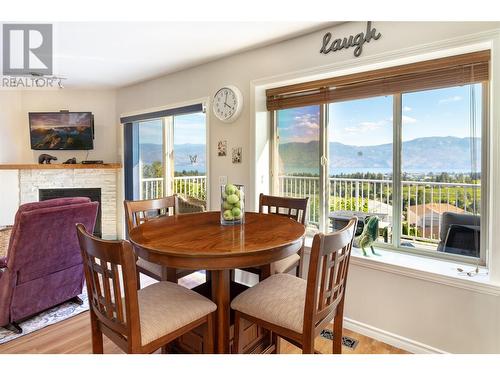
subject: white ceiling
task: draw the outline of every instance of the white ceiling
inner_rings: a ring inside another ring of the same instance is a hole
[[[288,39],[326,27],[334,23],[315,22],[137,22],[82,22],[78,23],[54,23],[54,74],[65,78],[64,87],[119,87],[124,86],[205,63],[235,53]]]

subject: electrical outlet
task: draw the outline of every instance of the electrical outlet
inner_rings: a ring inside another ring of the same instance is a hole
[[[227,184],[227,176],[219,176],[219,184]]]

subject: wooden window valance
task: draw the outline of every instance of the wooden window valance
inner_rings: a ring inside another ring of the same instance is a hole
[[[291,85],[266,90],[267,102],[267,110],[274,110],[364,98],[398,93],[441,88],[489,81],[490,50],[481,51],[397,66],[325,79]]]

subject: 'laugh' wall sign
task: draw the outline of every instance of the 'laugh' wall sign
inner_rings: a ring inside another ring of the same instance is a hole
[[[369,43],[372,39],[377,40],[383,35],[379,32],[377,32],[376,28],[372,27],[371,20],[367,22],[366,32],[361,32],[355,35],[356,36],[350,35],[349,37],[339,38],[332,40],[332,34],[329,32],[326,33],[323,38],[323,43],[321,48],[320,53],[324,54],[354,47],[354,56],[359,57],[362,53],[364,42]]]

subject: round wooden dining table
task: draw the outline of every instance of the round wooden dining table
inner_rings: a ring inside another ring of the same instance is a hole
[[[245,223],[240,225],[224,226],[220,224],[220,212],[204,212],[170,216],[165,216],[150,220],[131,230],[130,239],[135,246],[138,256],[152,262],[172,268],[194,270],[206,270],[211,272],[211,292],[213,301],[217,304],[216,319],[216,349],[218,353],[229,353],[230,319],[230,269],[263,266],[261,279],[270,275],[270,264],[298,252],[302,246],[305,229],[303,225],[287,217],[273,214],[265,214],[246,212]]]

